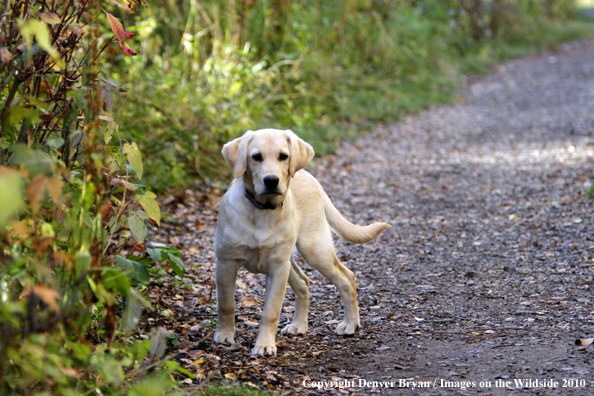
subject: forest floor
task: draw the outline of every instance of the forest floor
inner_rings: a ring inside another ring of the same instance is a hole
[[[490,75],[469,79],[457,103],[410,116],[396,124],[381,126],[353,144],[344,144],[335,155],[315,159],[310,168],[344,216],[359,225],[384,220],[393,226],[370,244],[355,245],[336,239],[337,253],[342,262],[356,273],[362,328],[354,337],[344,338],[333,334],[343,312],[336,288],[300,259],[305,272],[312,281],[309,332],[304,336],[280,336],[280,329],[292,318],[294,297],[289,287],[277,337],[278,357],[258,358],[249,356],[263,304],[264,277],[241,271],[236,292],[238,311],[236,345],[215,345],[211,338],[215,315],[213,238],[221,187],[190,191],[165,199],[164,208],[169,215],[152,239],[183,250],[188,279],[176,286],[168,284],[154,290],[151,297],[167,310],[150,323],[163,326],[177,335],[177,360],[199,375],[193,386],[208,378],[225,378],[289,394],[348,393],[409,394],[412,387],[419,395],[466,394],[501,394],[582,395],[594,392],[594,346],[576,346],[575,341],[594,332],[593,278],[594,270],[593,200],[584,193],[594,180],[594,39],[565,44],[539,56],[517,59],[495,67]]]

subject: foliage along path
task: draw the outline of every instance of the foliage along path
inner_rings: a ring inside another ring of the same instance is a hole
[[[436,387],[416,390],[417,394],[453,394],[470,387],[484,394],[501,394],[505,387],[548,390],[549,394],[585,394],[592,389],[592,346],[575,346],[575,340],[592,333],[594,321],[592,293],[594,255],[592,201],[583,191],[592,183],[594,148],[594,39],[562,45],[558,50],[509,62],[496,68],[490,76],[470,80],[458,103],[408,117],[400,123],[381,127],[355,144],[344,144],[335,155],[315,160],[312,170],[343,214],[359,225],[380,219],[394,226],[373,243],[359,246],[337,241],[338,257],[357,274],[359,300],[363,329],[353,338],[341,338],[332,334],[341,317],[341,304],[335,287],[301,261],[312,282],[310,324],[307,336],[287,338],[278,334],[279,353],[276,358],[254,358],[249,355],[263,303],[264,277],[241,272],[237,288],[238,318],[237,345],[214,346],[210,329],[214,320],[214,265],[213,240],[219,188],[213,187],[207,192],[191,191],[167,198],[165,208],[171,214],[153,240],[176,244],[183,252],[188,272],[180,285],[165,285],[151,294],[164,310],[143,322],[145,326],[160,325],[175,333],[179,344],[170,349],[183,364],[201,378],[227,378],[287,392],[321,381],[354,381],[341,392],[373,391],[357,387],[367,381],[396,381],[386,394],[404,392],[398,385]],[[292,317],[293,295],[289,288],[279,330]],[[518,383],[519,378],[541,381]]]

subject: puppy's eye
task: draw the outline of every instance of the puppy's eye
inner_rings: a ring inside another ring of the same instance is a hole
[[[259,154],[256,154],[252,155],[252,159],[255,161],[259,162],[263,161],[262,155],[258,153]]]
[[[281,153],[279,156],[279,160],[282,161],[286,160],[288,157],[288,155],[284,153]]]

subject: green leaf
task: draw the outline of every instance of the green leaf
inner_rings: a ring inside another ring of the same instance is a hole
[[[153,220],[160,226],[161,212],[158,204],[154,198],[149,196],[149,193],[156,197],[154,193],[147,192],[146,195],[140,197],[139,202],[145,211],[148,216]]]
[[[143,219],[135,214],[131,214],[127,219],[128,225],[133,237],[137,242],[141,242],[145,239],[148,232],[148,229],[145,224]]]
[[[164,259],[162,256],[162,249],[158,248],[153,249],[149,248],[146,249],[151,259],[152,259],[158,263],[160,263],[164,261]]]
[[[39,122],[39,110],[35,108],[29,107],[19,106],[15,106],[10,108],[8,118],[8,125],[14,125],[25,121],[29,124],[33,124]]]
[[[47,173],[54,168],[54,164],[50,157],[47,154],[40,150],[32,150],[28,148],[26,144],[18,143],[19,144],[12,145],[9,150],[14,152],[9,161],[9,165],[17,165],[28,171],[29,177],[32,178],[38,175]]]
[[[177,366],[175,368],[178,372],[188,377],[193,379],[196,378],[194,374],[180,365],[178,363]]]
[[[167,347],[167,337],[169,336],[169,332],[163,327],[158,327],[157,329],[153,328],[151,336],[151,345],[149,351],[151,357],[159,359],[163,356]]]
[[[143,299],[139,292],[134,289],[132,291],[126,300],[126,305],[122,314],[122,330],[126,336],[135,329],[141,316],[142,312],[142,301]]]
[[[87,345],[81,342],[74,342],[70,341],[69,345],[75,358],[84,364],[87,362],[92,353],[92,352],[91,348]]]
[[[90,271],[91,265],[91,257],[90,252],[86,251],[84,252],[80,252],[76,254],[75,258],[75,262],[74,266],[76,279]],[[75,222],[74,225],[78,226],[79,222]]]
[[[148,355],[150,347],[151,342],[150,339],[146,339],[148,340],[143,340],[130,345],[133,355],[136,360],[142,360]]]
[[[129,278],[125,273],[120,270],[116,269],[108,269],[103,272],[102,277],[102,283],[107,289],[111,290],[118,295],[126,297],[129,295],[131,290]]]
[[[135,213],[134,214],[140,218],[140,219],[144,220],[148,220],[150,218],[147,214],[147,213],[141,210],[137,210],[133,212]]]
[[[96,284],[89,278],[87,278],[92,290],[97,298],[97,299],[110,306],[116,305],[117,301],[113,295],[113,294],[108,291],[103,284]]]
[[[55,149],[59,149],[64,143],[64,139],[61,137],[55,137],[48,139],[48,140],[46,144],[48,146]]]
[[[135,142],[131,144],[127,143],[124,146],[123,151],[127,156],[128,161],[139,179],[142,179],[143,171],[142,155]]]
[[[144,264],[125,258],[122,256],[118,255],[114,257],[117,269],[118,267],[127,274],[129,278],[137,282],[144,282],[150,280],[150,276],[146,267]]]
[[[173,381],[170,376],[165,371],[161,371],[134,384],[129,391],[128,396],[161,396],[167,393],[166,391],[171,389],[174,385]]]
[[[176,274],[177,275],[182,279],[185,273],[185,269],[184,264],[179,257],[177,257],[174,253],[170,252],[168,252],[169,259],[169,263]]]
[[[15,172],[9,171],[0,173],[0,198],[0,230],[2,230],[6,224],[7,221],[24,205],[21,188],[22,190],[22,178]]]

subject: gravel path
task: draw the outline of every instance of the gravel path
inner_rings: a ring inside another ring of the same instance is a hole
[[[592,183],[594,147],[594,40],[564,45],[560,50],[537,57],[516,60],[498,67],[493,74],[470,84],[457,105],[435,109],[379,130],[354,145],[344,146],[336,156],[318,162],[315,173],[344,214],[361,223],[377,218],[391,223],[394,229],[373,246],[356,247],[339,244],[346,262],[357,269],[366,334],[376,342],[376,348],[358,356],[355,373],[364,379],[411,379],[415,381],[448,381],[455,385],[427,390],[427,394],[457,393],[456,385],[468,380],[475,383],[474,390],[489,394],[502,394],[507,380],[515,390],[515,378],[557,379],[560,385],[542,394],[584,394],[593,390],[591,350],[574,346],[575,339],[592,332],[594,321],[592,298],[594,246],[592,227],[592,201],[582,193]],[[582,379],[577,390],[563,388],[563,379]]]
[[[410,388],[419,385],[414,394],[506,394],[506,387],[523,394],[582,395],[594,392],[592,346],[575,347],[574,340],[592,333],[594,321],[592,294],[594,254],[592,202],[583,192],[592,183],[594,148],[594,39],[564,45],[557,51],[512,61],[496,68],[491,75],[469,82],[457,104],[434,109],[381,128],[355,143],[341,147],[336,155],[315,160],[312,170],[342,213],[358,225],[381,219],[394,226],[375,241],[362,247],[337,240],[338,255],[345,264],[356,272],[363,330],[353,338],[338,338],[332,334],[342,309],[335,287],[304,264],[304,269],[312,281],[309,336],[279,339],[280,349],[277,359],[251,359],[251,363],[273,376],[255,370],[250,380],[278,389],[305,391],[302,384],[313,385],[310,381],[354,381],[341,389],[334,383],[322,390],[310,389],[303,393],[359,393],[410,394]],[[181,237],[180,245],[196,265],[198,273],[212,275],[212,217],[206,217],[202,231]],[[223,350],[204,341],[199,345],[185,344],[189,354],[210,348],[224,359],[242,359],[255,337],[254,316],[239,317],[238,347]],[[243,272],[237,295],[241,311],[261,311],[264,279]],[[280,329],[291,318],[293,296],[288,292]],[[367,380],[395,388],[358,387]],[[198,339],[203,319],[193,319]],[[192,205],[178,206],[181,215]],[[519,378],[540,381],[519,384]]]

